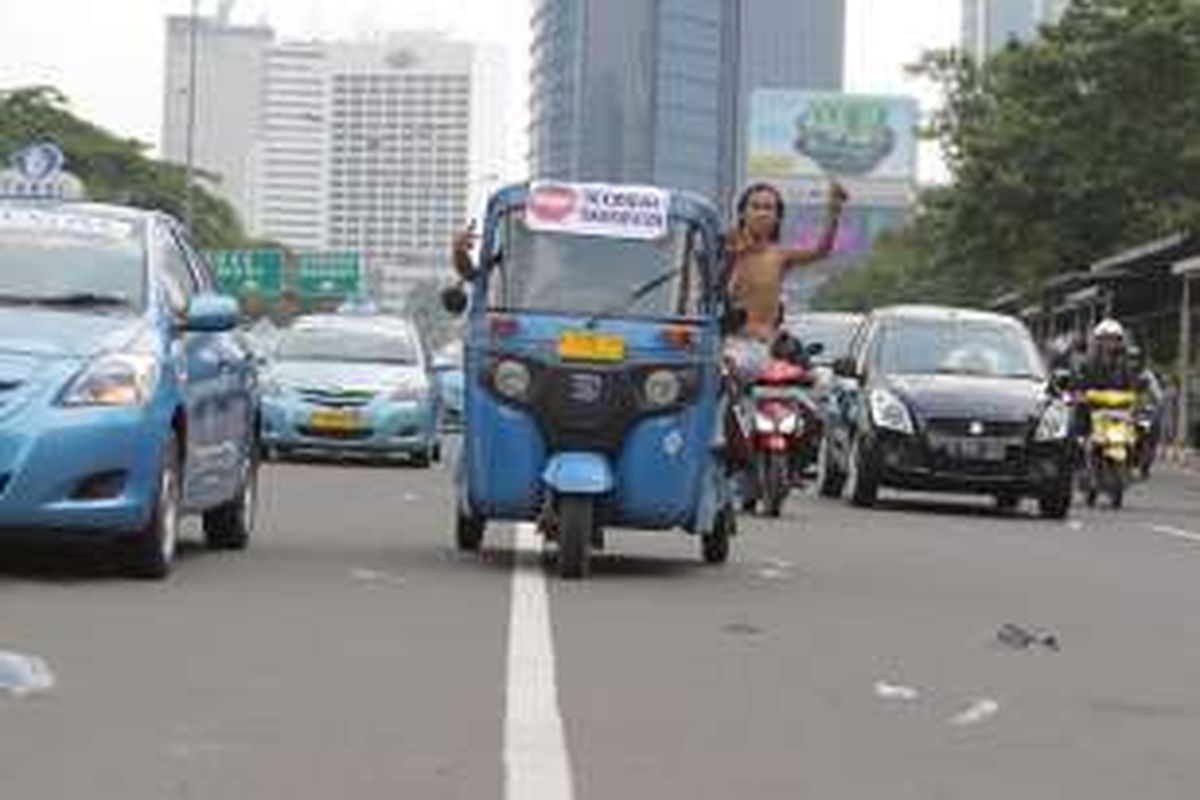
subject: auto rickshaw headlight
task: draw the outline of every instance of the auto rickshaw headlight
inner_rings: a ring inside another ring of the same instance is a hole
[[[646,378],[643,387],[643,391],[647,404],[653,408],[664,408],[678,402],[683,390],[682,381],[676,372],[664,369],[652,371]]]
[[[531,376],[528,368],[517,360],[505,359],[496,364],[493,374],[493,383],[497,392],[502,396],[511,400],[524,400],[528,393],[531,383]]]

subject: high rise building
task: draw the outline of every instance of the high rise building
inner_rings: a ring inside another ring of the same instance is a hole
[[[531,160],[534,175],[564,179],[654,183],[702,192],[719,201],[727,200],[740,180],[746,113],[751,92],[757,88],[788,87],[837,90],[842,87],[845,8],[840,0],[592,0],[536,0],[533,14]]]
[[[486,189],[499,182],[506,171],[503,136],[494,135],[502,116],[505,89],[503,55],[432,34],[396,34],[365,42],[276,42],[270,28],[240,28],[223,19],[198,18],[195,34],[197,88],[193,161],[237,207],[252,234],[280,242],[298,251],[332,250],[357,253],[374,276],[374,286],[396,302],[415,277],[432,275],[451,235]],[[175,162],[186,160],[190,17],[173,17],[168,22],[168,84],[164,115],[164,153]]]
[[[1026,41],[1035,36],[1040,25],[1052,23],[1058,20],[1071,0],[963,0],[962,23],[962,39],[963,49],[977,59],[983,59],[999,50],[1012,40]]]
[[[262,83],[267,52],[274,37],[267,27],[231,25],[225,18],[198,18],[193,39],[191,17],[173,16],[167,19],[162,141],[162,153],[166,160],[181,164],[187,162],[189,142],[189,111],[194,108],[191,124],[192,159],[201,181],[231,203],[245,221],[250,215],[253,165],[251,156],[258,133]],[[196,58],[193,83],[191,49],[194,42]],[[195,86],[195,106],[190,103],[189,88]]]
[[[270,51],[264,94],[264,126],[258,149],[259,170],[255,200],[255,230],[296,247],[355,251],[376,262],[401,260],[444,246],[454,228],[465,218],[471,158],[472,50],[469,45],[426,36],[404,35],[379,43],[327,43],[281,44]]]

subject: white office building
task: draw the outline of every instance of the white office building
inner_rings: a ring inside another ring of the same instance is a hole
[[[196,149],[196,162],[202,169],[247,176],[236,203],[253,233],[300,250],[350,251],[360,253],[385,304],[396,305],[412,281],[431,274],[434,258],[444,265],[447,244],[454,230],[479,209],[484,194],[506,175],[504,126],[505,74],[503,53],[429,34],[397,34],[366,42],[274,42],[269,30],[255,29],[260,48],[258,59],[226,63],[226,48],[208,45],[235,37],[240,29],[219,21],[202,21],[200,30],[207,32],[198,50],[200,69],[224,76],[219,83],[241,99],[236,105],[198,91],[202,119],[216,132],[232,125],[234,107],[254,106],[257,113],[242,126],[248,134],[213,139],[213,150]],[[180,120],[169,95],[163,140],[173,144],[180,139]],[[169,22],[187,36],[188,17]]]

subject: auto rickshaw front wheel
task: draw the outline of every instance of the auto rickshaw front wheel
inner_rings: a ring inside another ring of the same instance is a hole
[[[590,496],[580,495],[561,495],[558,502],[559,522],[559,545],[558,564],[560,577],[564,579],[580,579],[586,577],[589,571],[589,551],[594,532],[594,501]]]

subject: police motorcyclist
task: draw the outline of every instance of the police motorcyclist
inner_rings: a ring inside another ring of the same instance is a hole
[[[1086,358],[1078,366],[1072,375],[1071,386],[1076,396],[1074,426],[1076,435],[1082,439],[1090,433],[1091,423],[1091,409],[1086,405],[1085,393],[1090,390],[1108,390],[1138,392],[1142,387],[1142,383],[1129,358],[1129,345],[1124,327],[1119,321],[1110,317],[1102,320],[1093,328]]]
[[[1137,391],[1140,387],[1139,379],[1129,357],[1129,345],[1124,327],[1115,318],[1105,318],[1093,328],[1087,359],[1078,367],[1075,384],[1079,390],[1098,389],[1125,390]]]

